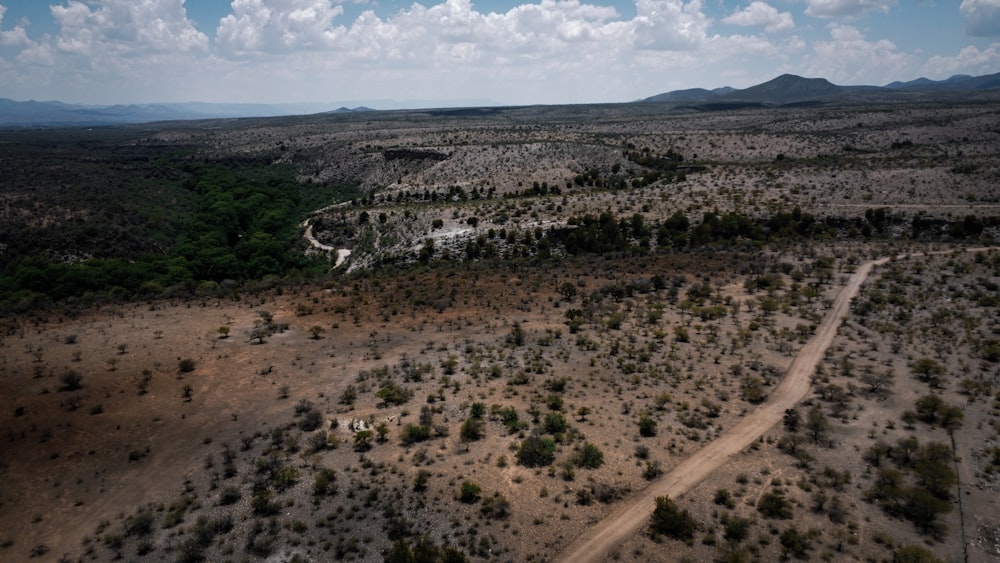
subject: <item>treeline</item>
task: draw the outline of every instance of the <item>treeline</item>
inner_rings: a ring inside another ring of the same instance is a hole
[[[306,257],[298,225],[308,211],[335,201],[349,199],[357,193],[350,187],[300,183],[295,180],[294,170],[254,161],[229,160],[225,162],[191,161],[176,164],[179,186],[195,203],[176,210],[179,216],[172,219],[178,226],[173,240],[164,251],[125,258],[102,258],[73,263],[53,260],[43,255],[21,256],[5,264],[0,275],[0,306],[8,310],[28,310],[49,301],[60,301],[72,298],[96,299],[123,298],[164,294],[185,295],[272,276],[312,276],[324,269],[326,261]]]
[[[701,221],[692,227],[692,221],[682,212],[678,211],[663,221],[650,224],[639,212],[628,218],[618,219],[607,211],[597,216],[589,214],[579,217],[570,217],[567,228],[549,230],[548,236],[563,247],[568,254],[623,252],[645,253],[654,247],[681,250],[715,244],[732,244],[740,241],[761,243],[800,238],[816,238],[836,231],[836,227],[817,222],[812,216],[797,209],[791,212],[779,212],[764,220],[757,220],[736,212],[721,214],[714,212],[705,213]]]
[[[719,213],[714,211],[705,213],[696,225],[681,210],[660,222],[648,222],[642,214],[637,213],[628,218],[618,219],[609,212],[569,218],[567,227],[546,231],[546,238],[554,245],[559,245],[570,255],[619,252],[632,254],[648,252],[655,247],[679,251],[710,246],[729,246],[742,243],[762,244],[786,241],[843,238],[868,238],[878,236],[902,236],[917,239],[940,238],[963,239],[979,237],[988,228],[1000,228],[1000,217],[981,218],[970,216],[953,221],[917,217],[910,220],[889,213],[882,209],[868,210],[864,217],[818,219],[796,207],[791,211],[779,211],[766,218],[755,218],[737,212]]]
[[[698,249],[724,250],[751,245],[759,246],[784,242],[816,240],[885,238],[889,237],[928,240],[964,240],[977,238],[990,230],[1000,229],[1000,217],[979,218],[971,216],[951,221],[926,219],[921,216],[911,219],[891,214],[882,209],[870,209],[863,217],[847,218],[828,217],[820,219],[795,207],[790,211],[778,211],[767,217],[753,217],[736,212],[720,213],[715,211],[704,213],[699,221],[680,211],[662,220],[648,220],[641,212],[620,219],[610,212],[569,217],[566,227],[542,228],[520,231],[513,229],[490,229],[465,243],[464,258],[468,260],[506,260],[532,257],[536,260],[546,260],[555,255],[643,255],[655,251],[686,252]],[[457,258],[449,249],[424,248],[419,261]],[[388,259],[383,264],[396,262]]]

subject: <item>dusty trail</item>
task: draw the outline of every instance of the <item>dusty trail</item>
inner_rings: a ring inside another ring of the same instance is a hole
[[[609,551],[647,523],[656,497],[667,495],[675,498],[688,491],[721,465],[731,456],[741,451],[782,419],[785,410],[794,406],[806,395],[810,387],[810,377],[835,337],[838,328],[849,309],[850,303],[873,268],[889,261],[891,256],[864,263],[857,269],[837,296],[815,334],[801,350],[789,368],[783,381],[772,394],[768,401],[718,438],[688,458],[674,469],[622,504],[600,522],[575,539],[556,560],[575,563],[605,561]]]

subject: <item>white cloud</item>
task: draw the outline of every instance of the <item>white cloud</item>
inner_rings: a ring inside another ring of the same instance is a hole
[[[333,20],[343,13],[343,8],[328,0],[273,0],[266,3],[262,0],[232,0],[232,13],[221,20],[217,30],[217,40],[220,47],[231,53],[240,55],[263,52],[288,52],[301,49],[314,50],[333,47],[338,38],[344,34],[344,28],[333,26]]]
[[[959,8],[966,21],[968,35],[984,37],[995,37],[1000,36],[1000,0],[963,0]]]
[[[32,44],[23,26],[19,25],[10,30],[2,30],[3,19],[7,9],[4,5],[0,5],[0,47],[26,47]]]
[[[723,22],[728,24],[749,27],[765,27],[765,31],[770,32],[785,31],[795,28],[791,12],[780,12],[768,3],[760,1],[754,1],[742,10],[737,11],[723,19]]]
[[[858,29],[848,25],[830,24],[830,41],[818,41],[813,44],[813,54],[809,56],[808,71],[811,76],[819,76],[827,78],[836,84],[884,84],[893,80],[910,76],[918,64],[914,56],[900,51],[892,41],[885,39],[868,41]]]
[[[183,0],[104,0],[96,3],[96,9],[92,10],[90,5],[77,0],[70,0],[67,4],[49,6],[53,17],[61,29],[55,45],[61,51],[89,56],[100,56],[107,53],[182,52],[207,50],[208,38],[196,29],[191,21],[187,19]]]
[[[684,51],[697,48],[707,37],[707,30],[712,20],[703,14],[700,0],[693,0],[686,3],[680,0],[636,0],[637,17],[633,20],[635,42],[638,47],[655,50]]]
[[[360,0],[229,0],[231,13],[219,20],[212,40],[196,30],[185,9],[200,0],[49,0],[57,31],[35,37],[25,22],[12,27],[10,13],[0,3],[0,81],[6,96],[99,103],[184,100],[229,101],[281,101],[491,98],[502,103],[550,103],[630,100],[677,88],[755,85],[783,72],[826,77],[840,84],[879,84],[926,74],[986,73],[998,68],[998,46],[967,47],[956,55],[932,57],[902,51],[888,38],[867,38],[860,25],[797,26],[791,12],[849,20],[896,5],[894,0],[744,0],[717,21],[706,15],[707,0],[634,0],[636,16],[625,19],[614,7],[589,3],[597,0],[526,0],[500,12],[475,7],[474,0],[419,0],[393,13],[368,10],[348,21],[342,4]],[[965,0],[961,12],[981,30],[989,7],[996,14],[1000,0]],[[746,28],[746,33],[727,35],[712,28],[718,22]],[[797,9],[783,12],[776,8],[795,4]]]
[[[982,75],[995,73],[1000,66],[1000,43],[994,43],[987,48],[981,50],[974,46],[965,46],[956,56],[932,56],[923,66],[923,74],[927,76],[942,79],[958,74]]]
[[[808,6],[805,13],[812,16],[825,17],[855,16],[867,11],[878,10],[886,12],[896,3],[895,0],[807,0]]]

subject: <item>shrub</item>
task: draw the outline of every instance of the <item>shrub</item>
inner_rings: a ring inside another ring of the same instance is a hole
[[[735,501],[732,497],[731,493],[726,489],[718,489],[715,494],[714,499],[715,504],[724,506],[731,509],[735,507]]]
[[[314,496],[319,497],[337,494],[335,482],[336,478],[336,472],[328,468],[324,468],[315,474],[313,492]]]
[[[503,519],[509,516],[510,512],[510,503],[503,495],[497,494],[495,496],[485,499],[480,510],[481,515],[490,519]]]
[[[305,432],[311,432],[319,428],[323,422],[323,416],[317,409],[308,409],[302,418],[299,423],[299,428]]]
[[[470,504],[478,501],[480,497],[481,487],[472,481],[466,480],[461,485],[458,498],[461,502]]]
[[[739,517],[723,517],[724,530],[724,535],[725,539],[735,542],[740,542],[747,538],[749,534],[749,530],[752,523],[751,519]]]
[[[240,500],[241,494],[238,488],[233,486],[227,486],[220,492],[219,501],[219,506],[225,506],[234,504]]]
[[[644,415],[638,420],[640,435],[644,437],[652,437],[656,435],[657,429],[657,422],[653,419]]]
[[[518,449],[516,456],[519,464],[530,467],[547,466],[554,461],[556,447],[554,442],[551,438],[535,436],[529,436],[522,441]]]
[[[188,373],[194,371],[196,364],[195,360],[189,358],[185,358],[178,361],[178,371],[182,373]]]
[[[644,479],[649,480],[653,480],[661,476],[664,472],[659,461],[655,460],[647,461],[644,469],[643,474]]]
[[[757,508],[765,517],[781,519],[791,519],[793,514],[790,502],[780,494],[772,492],[768,492],[761,497],[757,504]]]
[[[566,431],[569,426],[564,416],[558,412],[550,412],[545,415],[544,422],[544,428],[547,433],[554,434],[560,434]]]
[[[383,400],[385,405],[400,405],[405,403],[412,397],[412,392],[401,387],[391,381],[386,381],[381,384],[377,397]]]
[[[413,490],[417,492],[422,492],[426,490],[429,479],[431,477],[431,473],[428,470],[420,469],[414,479]]]
[[[808,559],[808,551],[811,547],[808,536],[800,532],[794,527],[790,527],[780,534],[780,539],[783,553],[786,557],[789,555],[799,559]]]
[[[408,446],[418,442],[427,441],[430,437],[430,427],[425,425],[417,425],[409,424],[403,428],[401,435],[401,440],[404,446]]]
[[[471,417],[464,421],[460,431],[461,439],[466,442],[473,441],[480,439],[482,435],[483,426],[483,422],[480,418]]]
[[[665,535],[671,538],[688,541],[692,539],[699,526],[698,522],[694,518],[687,510],[681,510],[669,496],[656,497],[656,506],[651,517],[650,529],[654,536]]]
[[[60,391],[64,391],[68,392],[78,390],[82,387],[82,383],[83,375],[74,370],[69,370],[60,377],[60,382],[62,383],[62,387],[60,387]]]
[[[587,442],[583,446],[574,459],[577,466],[594,469],[599,467],[604,463],[603,452],[594,444]]]

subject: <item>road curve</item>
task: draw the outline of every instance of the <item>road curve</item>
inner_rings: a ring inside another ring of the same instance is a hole
[[[689,457],[674,469],[622,503],[605,518],[579,536],[554,560],[569,563],[598,562],[607,560],[607,552],[648,523],[657,496],[677,497],[688,491],[724,463],[728,458],[744,449],[782,419],[785,410],[794,407],[809,392],[811,375],[831,344],[843,319],[848,314],[850,303],[873,268],[889,261],[890,256],[863,263],[853,274],[835,299],[831,308],[808,343],[802,348],[790,366],[783,380],[766,402],[716,439]]]

